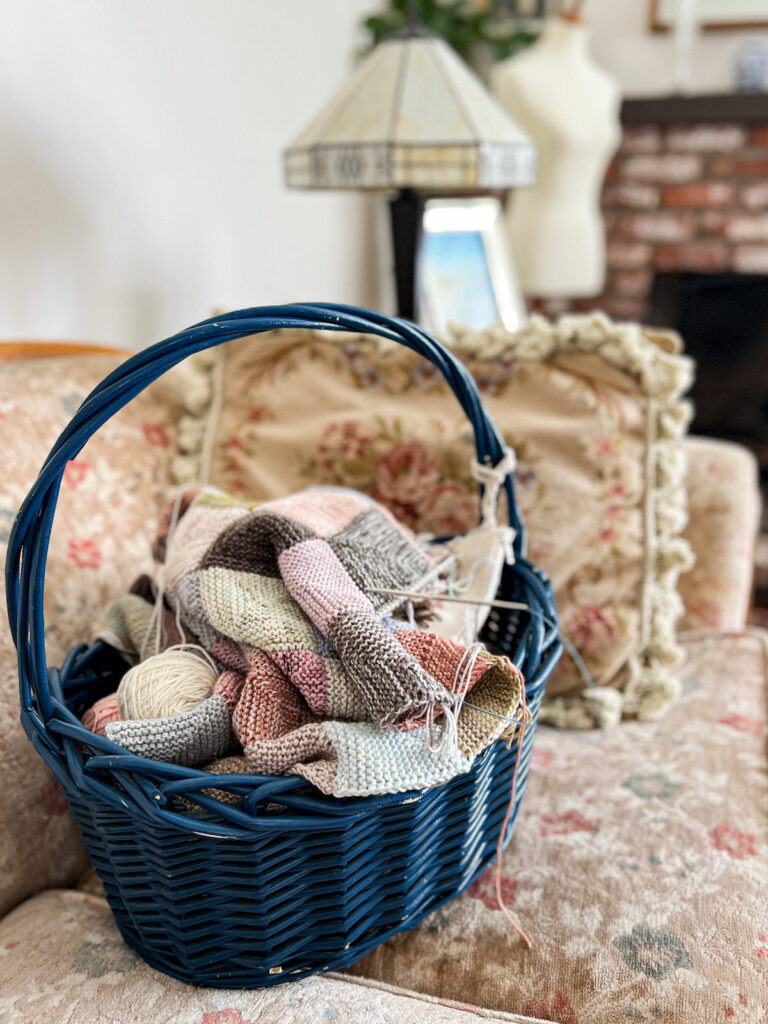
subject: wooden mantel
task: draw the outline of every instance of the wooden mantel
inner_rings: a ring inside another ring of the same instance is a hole
[[[622,105],[621,119],[624,124],[652,124],[726,122],[751,123],[760,122],[768,123],[768,93],[733,93],[685,96],[679,95],[625,99]]]

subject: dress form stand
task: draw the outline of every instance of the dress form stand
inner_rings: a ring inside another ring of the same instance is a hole
[[[514,193],[507,211],[508,237],[522,287],[527,295],[545,298],[575,298],[600,294],[605,278],[605,242],[599,202],[605,171],[620,139],[620,91],[617,81],[592,62],[589,52],[590,32],[578,18],[558,16],[548,21],[538,41],[523,53],[497,65],[492,84],[498,100],[533,140],[539,150],[539,173],[536,187]]]

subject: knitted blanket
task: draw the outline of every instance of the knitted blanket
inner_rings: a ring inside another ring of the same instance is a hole
[[[468,769],[476,755],[503,733],[520,714],[522,677],[507,659],[467,647],[393,617],[392,599],[375,593],[375,588],[418,591],[437,572],[430,556],[384,507],[362,494],[333,488],[313,489],[256,507],[236,501],[215,489],[188,488],[165,510],[154,546],[155,570],[151,578],[141,578],[109,614],[99,635],[133,661],[180,642],[200,644],[221,669],[211,697],[192,710],[166,719],[110,721],[104,730],[107,737],[139,755],[186,764],[200,764],[241,745],[249,769],[259,774],[301,774],[324,792],[339,796],[405,791],[441,783]],[[457,725],[448,742],[439,742],[451,715]],[[163,591],[163,614],[153,615],[158,587]],[[458,709],[455,693],[473,696]]]

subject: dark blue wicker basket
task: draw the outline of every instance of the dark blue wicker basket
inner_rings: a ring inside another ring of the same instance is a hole
[[[492,861],[508,801],[518,745],[498,741],[475,760],[470,772],[427,791],[354,799],[336,799],[321,794],[301,778],[247,775],[212,776],[199,770],[139,758],[82,728],[78,715],[99,696],[114,691],[126,665],[102,644],[74,649],[59,670],[46,668],[43,611],[46,554],[62,473],[92,434],[133,397],[185,356],[225,341],[278,328],[348,330],[381,335],[419,352],[442,371],[473,427],[479,461],[494,466],[504,455],[503,443],[483,407],[470,374],[441,344],[409,322],[350,307],[315,304],[249,309],[208,320],[131,357],[104,380],[83,403],[54,446],[16,519],[5,566],[9,617],[18,652],[22,722],[29,737],[65,791],[124,938],[151,966],[190,983],[222,987],[261,987],[349,965],[399,931],[412,928],[428,914],[463,891]],[[499,597],[527,604],[534,613],[493,610],[484,633],[488,645],[509,655],[526,677],[527,702],[535,721],[546,680],[561,651],[550,583],[524,556],[524,537],[510,476],[506,482],[511,522],[517,531],[515,564],[505,570]],[[524,733],[515,803],[506,837],[510,836],[525,787],[534,727]],[[214,784],[244,798],[229,806],[202,791]]]

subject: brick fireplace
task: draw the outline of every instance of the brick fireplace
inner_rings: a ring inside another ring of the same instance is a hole
[[[747,102],[755,97],[729,96],[731,119],[724,121],[698,120],[708,108],[702,98],[629,102],[624,105],[624,129],[621,147],[607,174],[602,200],[607,236],[607,281],[599,306],[619,318],[648,319],[654,271],[729,272],[768,275],[768,100],[760,96],[762,110]],[[744,112],[764,118],[760,123],[744,119]]]

